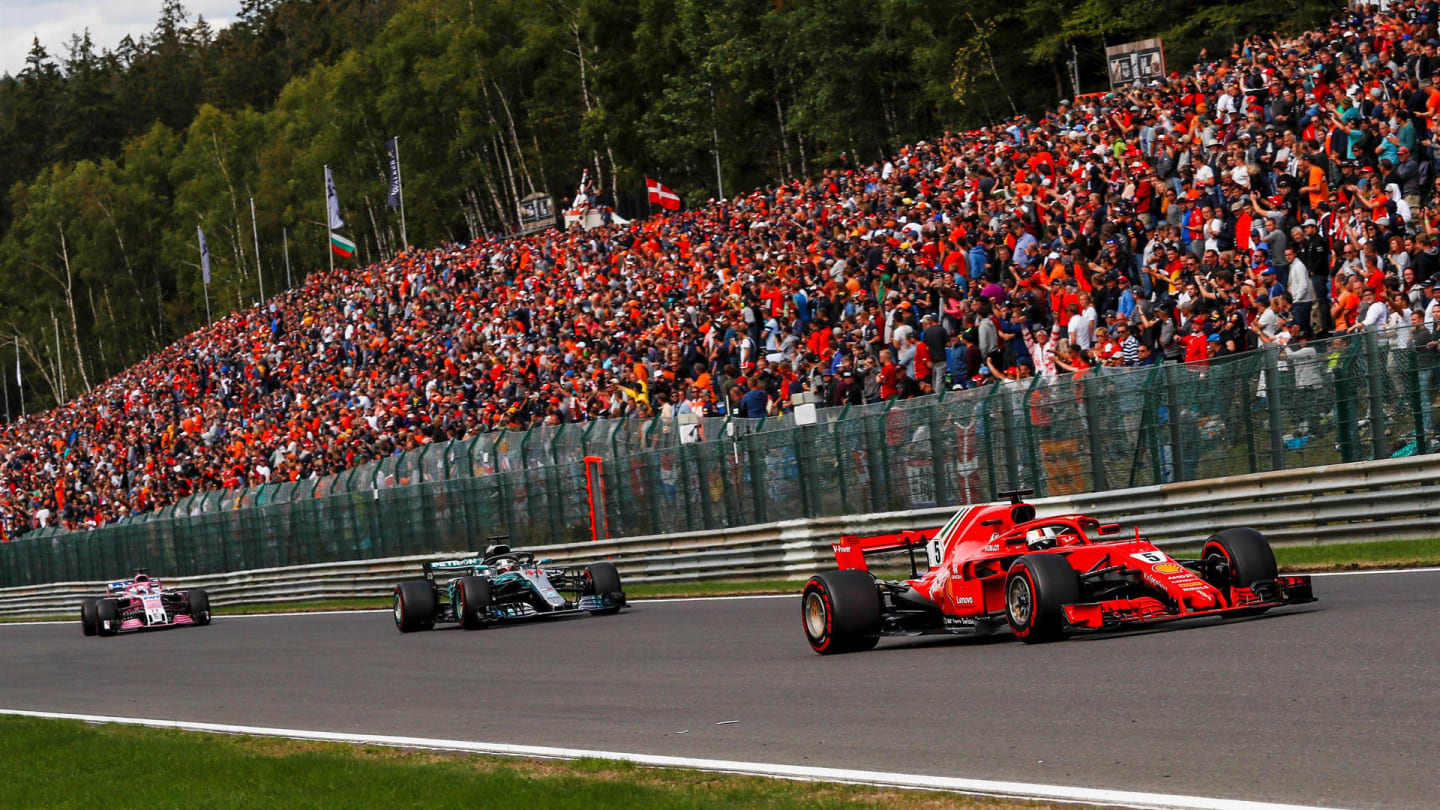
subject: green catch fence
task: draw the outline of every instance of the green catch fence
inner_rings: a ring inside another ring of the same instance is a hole
[[[483,548],[488,536],[504,534],[523,547],[591,539],[591,504],[601,536],[620,537],[718,529],[797,518],[912,509],[989,500],[1000,490],[1032,487],[1040,497],[1436,452],[1431,413],[1440,354],[1397,333],[1366,333],[1311,343],[1297,350],[1268,348],[1199,365],[1091,369],[1088,373],[1007,383],[914,399],[819,410],[814,424],[796,424],[793,414],[765,420],[701,419],[606,420],[494,433],[428,446],[321,479],[196,494],[162,510],[89,532],[35,531],[0,547],[0,586],[113,578],[137,566],[174,576]]]

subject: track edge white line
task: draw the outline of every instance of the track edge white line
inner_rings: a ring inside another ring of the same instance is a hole
[[[901,773],[711,759],[540,746],[248,726],[187,721],[151,719],[0,708],[0,715],[81,721],[88,723],[130,725],[191,731],[461,752],[474,754],[552,759],[593,758],[629,762],[638,766],[680,768],[730,774],[920,790],[942,791],[1026,800],[1045,800],[1129,807],[1141,810],[1333,810],[1311,806],[1192,796]]]

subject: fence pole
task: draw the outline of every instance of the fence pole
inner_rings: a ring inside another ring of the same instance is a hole
[[[886,400],[884,408],[874,416],[874,424],[867,427],[866,435],[867,453],[867,464],[870,470],[871,503],[874,510],[878,512],[889,511],[890,506],[888,482],[889,472],[889,452],[885,426],[889,411],[894,407],[895,399]]]
[[[929,428],[932,463],[933,490],[935,494],[935,505],[940,506],[949,505],[953,503],[948,491],[949,479],[946,473],[945,454],[945,444],[942,434],[945,421],[942,409],[945,392],[943,386],[935,403],[930,409]]]
[[[1023,419],[1027,452],[1027,463],[1032,472],[1034,490],[1037,497],[1047,497],[1048,488],[1046,471],[1042,465],[1039,441],[1036,436],[1033,416],[1034,400],[1041,393],[1039,389],[1044,378],[1037,374],[1031,378],[1032,381],[1023,394],[1021,402],[1021,415]]]
[[[1262,350],[1263,373],[1266,385],[1266,396],[1270,459],[1270,470],[1281,470],[1285,468],[1285,447],[1283,437],[1283,413],[1280,403],[1280,383],[1278,365],[1278,349],[1268,343]]]
[[[1099,393],[1095,390],[1100,386],[1093,371],[1087,371],[1080,380],[1083,410],[1088,438],[1092,491],[1103,491],[1108,489],[1106,468],[1104,462],[1104,440],[1100,420],[1103,409],[1099,400]]]
[[[1184,472],[1185,466],[1185,451],[1183,445],[1183,435],[1181,423],[1181,407],[1179,393],[1178,376],[1182,368],[1176,363],[1168,363],[1163,366],[1167,392],[1167,408],[1171,448],[1171,481],[1178,482],[1186,480]]]
[[[764,450],[759,446],[761,435],[759,431],[763,426],[764,418],[762,417],[756,431],[745,436],[746,454],[749,465],[752,502],[754,513],[754,523],[768,523],[767,479],[765,473]]]
[[[1366,375],[1369,394],[1369,422],[1373,452],[1372,458],[1378,460],[1389,456],[1386,438],[1385,392],[1383,369],[1384,361],[1380,351],[1379,334],[1368,330],[1363,336],[1366,355]]]
[[[1004,447],[1007,479],[1005,489],[1009,490],[1023,488],[1020,471],[1018,440],[1015,427],[1018,418],[1015,413],[1015,396],[1008,392],[1000,394],[1005,443]],[[996,387],[1003,388],[1005,383],[996,383]]]
[[[1413,344],[1403,356],[1406,363],[1406,373],[1407,393],[1412,412],[1416,439],[1416,453],[1425,454],[1430,452],[1430,440],[1424,426],[1424,406],[1429,404],[1424,398],[1428,397],[1428,393],[1422,391],[1419,364],[1421,356],[1417,348]]]
[[[818,487],[821,482],[813,459],[814,431],[817,425],[799,425],[792,429],[793,439],[792,451],[795,453],[798,470],[798,484],[800,491],[803,516],[807,518],[817,517],[819,510],[819,492],[812,491],[812,487]]]
[[[846,477],[845,473],[846,463],[841,440],[843,425],[850,409],[851,405],[847,402],[836,419],[830,423],[830,427],[834,448],[834,458],[841,509],[842,514],[850,514]]]
[[[569,542],[572,538],[565,536],[564,507],[568,494],[563,492],[560,466],[556,452],[556,446],[567,426],[563,421],[557,428],[548,445],[549,457],[545,472],[547,479],[547,517],[551,525],[551,542]]]

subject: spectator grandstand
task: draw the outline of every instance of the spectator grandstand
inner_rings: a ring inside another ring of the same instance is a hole
[[[759,416],[789,409],[792,394],[811,391],[823,406],[855,405],[1029,377],[1083,374],[1095,365],[1210,364],[1255,348],[1368,330],[1392,332],[1395,344],[1424,352],[1424,409],[1428,427],[1440,305],[1440,165],[1428,122],[1440,112],[1438,4],[1430,2],[1348,14],[1326,28],[1286,40],[1255,36],[1149,86],[1063,101],[1044,115],[918,142],[875,164],[847,160],[820,175],[618,227],[441,246],[370,266],[312,272],[304,285],[196,332],[73,402],[10,424],[2,434],[4,538],[46,527],[92,529],[159,508],[197,492],[328,475],[431,443],[490,431],[625,416]]]

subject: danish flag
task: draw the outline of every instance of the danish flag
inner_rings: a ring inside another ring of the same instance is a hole
[[[670,189],[659,182],[646,177],[646,184],[650,202],[659,205],[663,210],[678,211],[681,207],[681,199]]]

